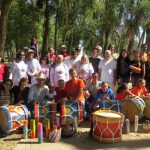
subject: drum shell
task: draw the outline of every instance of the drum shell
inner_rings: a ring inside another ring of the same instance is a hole
[[[93,114],[93,138],[101,142],[106,143],[115,143],[121,141],[122,131],[123,124],[124,120],[124,115],[121,113],[115,111],[107,110],[100,110],[94,113]],[[98,114],[103,113],[105,112],[106,113],[110,112],[111,113],[117,114],[121,117],[119,118],[110,118],[97,115],[95,114],[100,113]]]
[[[61,115],[61,125],[65,125],[67,123],[73,124],[73,118],[76,117],[77,117],[77,121],[80,122],[84,121],[83,120],[83,111],[82,106],[78,103],[73,103],[69,101],[64,101],[64,102],[61,106],[60,117]]]
[[[145,103],[144,100],[138,97],[133,97],[135,98],[130,98],[122,101],[122,107],[123,113],[125,116],[125,118],[127,118],[131,121],[129,122],[134,122],[135,120],[135,115],[138,115],[140,119],[143,115],[145,107]]]
[[[17,106],[9,105],[11,106],[1,106],[0,109],[0,126],[3,131],[6,132],[12,131],[17,129],[21,127],[23,127],[25,119],[26,120],[28,120],[29,112],[26,106],[25,105],[21,105]]]
[[[46,118],[47,119],[50,119],[50,122],[51,126],[56,125],[56,119],[57,107],[56,109],[57,105],[57,104],[53,102],[49,103],[48,103],[44,105],[38,104],[38,103],[34,105],[34,117],[36,121],[36,123],[39,121],[44,122]]]
[[[145,116],[150,119],[150,99],[147,98],[145,99],[144,100],[146,106],[144,112],[144,116]]]

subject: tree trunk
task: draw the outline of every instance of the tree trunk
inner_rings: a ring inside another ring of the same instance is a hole
[[[141,36],[141,37],[139,41],[138,48],[140,48],[143,43],[145,35],[146,30],[144,28]]]
[[[4,50],[6,38],[7,28],[7,20],[10,9],[13,3],[13,0],[2,0],[1,4],[0,13],[0,55],[4,56],[2,55],[4,55]]]
[[[57,45],[58,47],[57,43],[57,39],[58,29],[58,8],[56,12],[55,24],[55,28],[54,41],[54,47],[56,54],[58,53],[57,50]]]
[[[47,50],[47,43],[49,32],[49,20],[50,12],[49,7],[48,0],[46,0],[45,16],[44,27],[43,43],[42,50],[42,54],[45,54]]]
[[[148,47],[148,51],[150,51],[150,24],[146,29],[146,33],[147,37],[146,38],[146,43]]]
[[[132,37],[131,39],[130,37],[128,48],[129,53],[133,52],[132,51],[132,49],[134,45],[134,37]]]
[[[109,40],[109,36],[110,32],[109,29],[106,29],[105,32],[105,38],[104,51],[108,49],[107,48]]]

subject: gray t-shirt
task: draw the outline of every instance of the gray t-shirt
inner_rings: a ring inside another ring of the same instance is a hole
[[[88,90],[91,96],[95,98],[96,98],[97,93],[97,89],[100,87],[102,82],[101,81],[97,81],[96,85],[92,84],[92,82],[91,82],[87,85],[86,90]]]

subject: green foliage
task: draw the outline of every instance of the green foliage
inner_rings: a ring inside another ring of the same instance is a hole
[[[137,41],[135,41],[135,36],[141,38],[141,35],[139,27],[145,30],[149,27],[150,23],[150,0],[129,0],[131,1],[123,0],[77,0],[49,0],[50,19],[49,24],[50,28],[47,47],[54,47],[55,40],[57,40],[56,48],[58,49],[61,44],[66,44],[71,50],[78,45],[80,40],[82,40],[84,45],[85,50],[90,53],[91,49],[97,45],[101,45],[106,49],[109,43],[112,43],[116,45],[118,51],[123,48],[127,48],[129,44],[133,39],[135,44],[131,45],[130,49],[137,47]],[[32,37],[37,37],[39,42],[40,47],[42,46],[43,36],[43,26],[45,18],[44,17],[45,4],[46,0],[16,0],[9,14],[8,22],[7,39],[6,48],[8,49],[13,48],[17,49],[21,49],[25,46],[29,46]]]

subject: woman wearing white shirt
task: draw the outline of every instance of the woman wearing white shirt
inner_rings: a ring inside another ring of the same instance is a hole
[[[90,80],[92,75],[94,72],[94,71],[93,67],[91,63],[89,63],[89,60],[87,55],[83,55],[80,62],[79,60],[74,66],[75,67],[77,71],[78,77],[84,80],[86,85],[88,84]]]
[[[12,66],[12,74],[10,78],[12,78],[13,84],[14,85],[19,85],[19,82],[21,78],[26,77],[27,77],[27,66],[24,61],[25,59],[25,55],[24,51],[21,51],[17,54],[16,59],[13,63]]]
[[[56,59],[56,63],[52,65],[51,66],[50,75],[50,79],[51,83],[54,83],[54,86],[57,87],[58,87],[57,82],[58,84],[58,80],[63,79],[65,82],[69,80],[69,71],[67,67],[63,62],[63,57],[62,55],[58,55]]]

